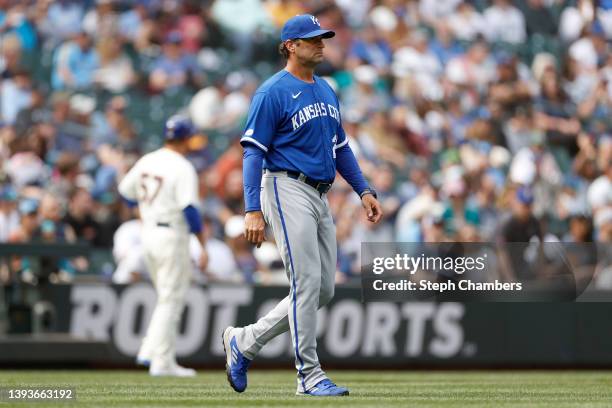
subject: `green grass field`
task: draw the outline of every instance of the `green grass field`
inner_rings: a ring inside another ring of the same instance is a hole
[[[18,371],[0,370],[0,387],[62,386],[76,388],[77,403],[0,403],[0,407],[8,406],[41,408],[62,406],[97,407],[141,406],[146,407],[198,406],[213,407],[279,406],[372,407],[533,407],[612,407],[612,371],[454,371],[450,372],[440,371],[334,371],[328,373],[333,380],[350,388],[351,396],[335,398],[320,398],[295,396],[294,371],[269,371],[253,369],[249,377],[249,388],[242,394],[236,393],[227,385],[224,371],[200,371],[196,379],[178,379],[150,378],[145,371],[114,371],[110,370],[72,371],[68,370],[38,371]]]

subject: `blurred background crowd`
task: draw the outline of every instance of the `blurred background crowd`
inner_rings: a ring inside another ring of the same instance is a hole
[[[204,272],[194,263],[194,277],[199,281],[225,281],[270,284],[286,282],[276,247],[270,241],[256,251],[243,239],[242,149],[239,144],[251,96],[261,81],[284,66],[277,49],[280,26],[291,16],[305,12],[317,15],[322,26],[336,30],[336,37],[325,42],[326,61],[316,69],[339,94],[345,130],[364,173],[378,192],[386,218],[374,227],[363,216],[359,199],[339,177],[328,195],[338,228],[338,283],[358,280],[360,243],[393,241],[430,242],[456,241],[525,242],[535,239],[568,242],[609,242],[612,238],[612,0],[175,0],[0,0],[0,243],[89,242],[97,256],[47,263],[47,274],[32,270],[27,258],[11,257],[1,270],[0,281],[61,282],[86,277],[124,283],[147,278],[139,249],[139,220],[117,197],[117,182],[139,156],[161,145],[164,119],[178,111],[188,111],[201,133],[192,140],[191,159],[198,170],[210,262]],[[198,245],[193,245],[193,259],[198,259]]]

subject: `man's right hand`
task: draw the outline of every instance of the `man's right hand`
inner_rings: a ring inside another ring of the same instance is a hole
[[[252,211],[246,213],[245,218],[245,236],[248,241],[255,245],[259,248],[261,244],[265,239],[265,223],[262,211]]]

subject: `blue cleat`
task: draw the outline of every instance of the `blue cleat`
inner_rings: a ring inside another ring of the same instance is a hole
[[[309,390],[303,393],[298,391],[297,395],[323,396],[349,396],[349,391],[347,388],[338,386],[328,379],[324,379],[316,384],[316,385]]]
[[[149,367],[151,362],[149,359],[141,358],[137,358],[136,361],[136,365],[138,366],[147,367],[147,368]]]
[[[233,327],[229,326],[224,331],[222,337],[223,345],[226,356],[226,368],[227,378],[232,388],[237,392],[243,392],[247,387],[247,371],[251,361],[242,355],[238,348],[235,336],[230,337],[230,333]]]

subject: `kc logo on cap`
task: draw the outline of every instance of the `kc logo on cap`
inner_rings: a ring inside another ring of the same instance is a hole
[[[298,15],[286,21],[281,32],[281,41],[310,38],[321,36],[324,38],[330,38],[335,36],[335,32],[331,30],[322,29],[319,21],[315,16],[308,14],[301,15]]]

